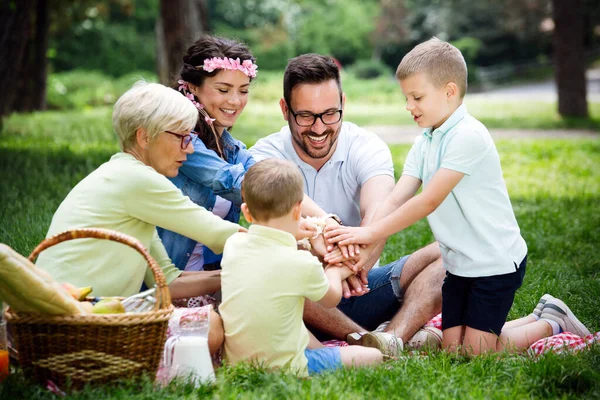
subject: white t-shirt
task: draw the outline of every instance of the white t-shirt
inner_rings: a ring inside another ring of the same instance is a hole
[[[456,171],[466,174],[438,208],[427,217],[435,237],[440,245],[445,268],[452,274],[465,277],[480,277],[498,275],[514,272],[527,253],[527,246],[521,235],[511,204],[503,177],[498,153],[490,134],[483,124],[468,114],[466,106],[462,105],[436,130],[427,129],[416,140],[407,157],[403,173],[421,179],[425,188],[440,167]]]
[[[257,162],[264,159],[273,158],[289,160],[295,163],[300,169],[304,178],[305,186],[304,190],[306,194],[327,212],[338,214],[345,226],[359,226],[362,219],[360,213],[360,189],[371,178],[378,175],[385,175],[394,176],[392,157],[388,146],[375,134],[367,131],[350,122],[344,122],[341,128],[336,149],[331,157],[319,171],[301,160],[293,146],[291,134],[289,127],[285,126],[278,132],[260,140],[249,150]]]

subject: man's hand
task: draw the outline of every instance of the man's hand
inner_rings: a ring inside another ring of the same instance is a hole
[[[360,227],[346,227],[341,226],[333,228],[327,227],[326,226],[324,235],[328,243],[332,244],[336,243],[340,246],[352,244],[365,244],[365,245],[373,243],[376,239],[375,234],[370,226]]]
[[[349,298],[353,296],[361,296],[369,292],[369,289],[367,285],[362,283],[360,279],[356,275],[352,275],[342,282],[343,296],[345,298]]]

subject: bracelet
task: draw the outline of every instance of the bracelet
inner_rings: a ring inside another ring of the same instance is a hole
[[[331,218],[335,220],[339,225],[343,225],[341,218],[337,215],[332,213],[329,213],[321,217],[324,222],[329,218]]]

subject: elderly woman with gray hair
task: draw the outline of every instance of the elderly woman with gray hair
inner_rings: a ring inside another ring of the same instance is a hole
[[[138,82],[116,102],[113,112],[113,127],[118,136],[121,150],[75,186],[60,205],[53,217],[47,236],[51,236],[69,229],[95,227],[115,230],[133,236],[142,242],[161,266],[174,299],[200,295],[217,291],[220,287],[220,271],[182,272],[172,264],[156,231],[157,225],[203,243],[216,253],[220,253],[228,237],[244,228],[220,218],[194,203],[167,179],[176,176],[186,157],[194,151],[193,141],[198,138],[192,130],[197,122],[198,112],[192,103],[178,92],[159,84]],[[151,280],[145,262],[134,250],[115,242],[90,239],[82,239],[62,243],[45,250],[39,257],[37,265],[48,272],[60,282],[69,282],[77,286],[92,286],[94,296],[128,296],[138,292],[145,277],[147,285]]]

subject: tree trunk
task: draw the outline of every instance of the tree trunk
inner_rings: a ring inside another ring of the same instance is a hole
[[[33,56],[34,60],[35,69],[32,74],[32,79],[34,86],[33,90],[38,96],[32,96],[31,108],[35,110],[46,110],[46,104],[47,81],[48,69],[48,61],[47,56],[49,41],[49,32],[50,22],[48,4],[48,0],[38,0],[36,20],[35,43]]]
[[[7,115],[13,111],[14,102],[18,95],[19,83],[19,79],[26,53],[27,44],[31,30],[31,22],[33,13],[35,13],[35,2],[32,0],[14,1],[8,0],[0,0],[0,86],[2,93],[0,96],[0,117]]]
[[[44,110],[46,107],[47,66],[48,66],[47,58],[49,27],[49,13],[47,0],[37,0],[35,10],[34,26],[28,40],[26,52],[22,67],[20,68],[19,89],[19,95],[13,106],[14,111],[25,112],[37,110]]]
[[[584,28],[584,7],[583,0],[552,0],[555,28],[553,40],[554,45],[555,76],[558,92],[558,112],[562,116],[588,117],[586,79],[585,75],[586,65],[584,42],[585,35]]]
[[[181,68],[182,58],[188,48],[193,42],[199,38],[206,28],[202,21],[207,19],[203,14],[204,7],[203,0],[161,0],[160,7],[160,14],[157,20],[156,28],[157,38],[157,70],[160,82],[166,85],[172,84]]]

